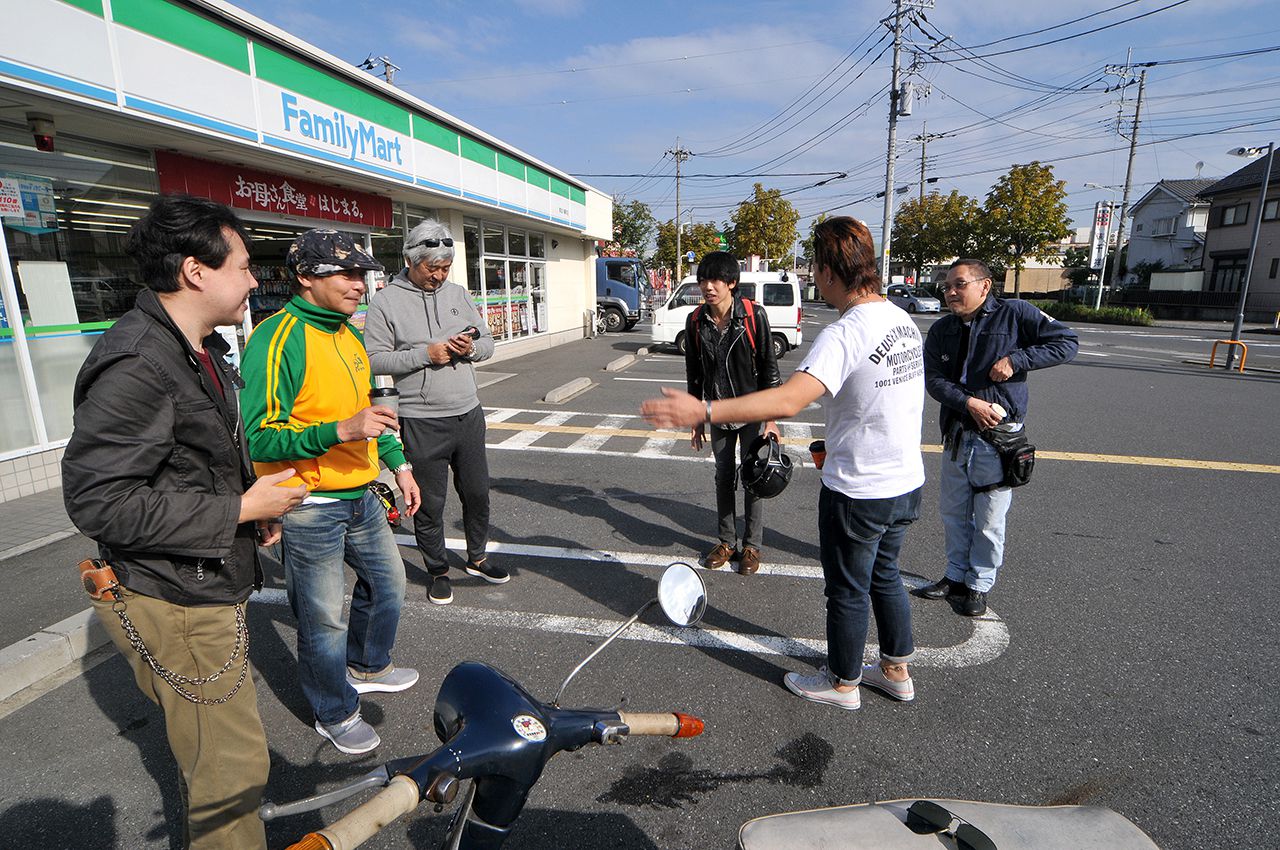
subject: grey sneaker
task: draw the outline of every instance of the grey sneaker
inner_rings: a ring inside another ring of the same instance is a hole
[[[348,668],[347,675],[347,682],[360,694],[375,692],[391,693],[406,690],[416,684],[419,679],[419,674],[415,669],[390,666],[379,673],[365,673]]]
[[[915,696],[913,682],[909,675],[906,680],[900,682],[891,680],[886,677],[879,663],[863,665],[861,684],[874,688],[899,701],[908,702],[913,700]]]
[[[784,684],[790,691],[807,700],[820,703],[833,705],[846,710],[856,710],[860,708],[860,690],[856,687],[848,692],[837,691],[825,665],[815,675],[805,676],[791,671],[784,675]]]
[[[380,745],[380,738],[374,729],[362,719],[358,709],[351,717],[337,724],[326,726],[317,720],[315,724],[316,731],[331,742],[341,752],[353,755],[367,753]]]
[[[430,602],[437,605],[445,605],[449,604],[453,601],[453,597],[450,580],[447,576],[441,575],[433,578],[429,591],[428,597]]]
[[[466,573],[473,576],[482,578],[487,582],[493,584],[502,584],[511,580],[508,572],[500,567],[492,565],[486,559],[476,562],[469,562],[465,569]]]

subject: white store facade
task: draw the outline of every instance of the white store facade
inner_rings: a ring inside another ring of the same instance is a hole
[[[128,229],[158,194],[178,191],[210,197],[234,207],[249,227],[251,259],[259,282],[246,325],[271,315],[290,295],[282,260],[294,236],[311,227],[335,227],[364,242],[392,274],[400,268],[404,234],[426,217],[447,224],[456,239],[451,280],[468,288],[497,341],[497,360],[583,338],[595,303],[594,241],[612,237],[610,196],[228,4],[212,0],[0,0],[0,14],[12,36],[0,44],[0,401],[6,412],[0,425],[0,501],[58,485],[57,462],[71,430],[73,382],[79,367],[102,331],[130,308],[139,284],[123,249]]]

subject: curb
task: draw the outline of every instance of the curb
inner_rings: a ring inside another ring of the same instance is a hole
[[[591,386],[591,379],[584,377],[578,377],[550,391],[543,397],[543,401],[549,403],[560,403]]]
[[[636,361],[636,355],[632,354],[628,354],[611,361],[604,367],[604,371],[614,372],[621,371]]]
[[[5,699],[74,663],[111,640],[90,607],[13,644],[0,650],[0,700]]]

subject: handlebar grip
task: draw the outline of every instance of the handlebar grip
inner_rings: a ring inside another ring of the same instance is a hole
[[[289,850],[352,850],[375,835],[383,828],[399,817],[414,810],[420,802],[419,790],[416,783],[408,776],[398,775],[380,792],[333,824],[317,832],[309,834],[290,847]]]
[[[694,716],[678,713],[649,713],[619,712],[620,721],[629,727],[629,735],[647,735],[677,737],[693,737],[701,734],[704,729],[703,721]]]

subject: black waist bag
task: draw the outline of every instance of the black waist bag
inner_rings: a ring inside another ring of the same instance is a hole
[[[988,429],[981,432],[981,437],[995,447],[1000,457],[1004,478],[998,483],[974,489],[979,492],[1002,487],[1017,487],[1025,485],[1030,481],[1035,462],[1035,446],[1028,441],[1025,427],[1016,431]]]

